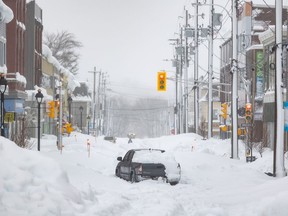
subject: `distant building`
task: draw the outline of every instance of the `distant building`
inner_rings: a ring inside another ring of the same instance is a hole
[[[79,82],[80,86],[76,87],[73,92],[72,97],[71,116],[72,114],[72,125],[76,125],[80,130],[82,125],[82,129],[83,133],[88,131],[88,121],[87,116],[91,117],[92,115],[92,101],[91,92],[89,88],[89,86],[87,82]],[[91,132],[92,128],[90,125],[90,130]],[[90,124],[92,122],[90,121],[89,121]]]
[[[207,138],[208,132],[208,88],[207,84],[204,84],[200,89],[199,109],[200,111],[199,113],[200,117],[199,128],[202,134],[200,134],[206,138]],[[215,137],[220,137],[220,127],[219,129],[220,123],[220,111],[221,107],[220,96],[220,87],[219,83],[213,83],[212,88],[213,89],[212,94],[213,107],[212,108],[212,118],[213,122],[212,129],[212,136]]]

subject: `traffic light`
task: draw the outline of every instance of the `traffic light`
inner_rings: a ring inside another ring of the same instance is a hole
[[[60,115],[60,101],[58,100],[56,100],[55,103],[56,113],[58,118]]]
[[[237,134],[238,136],[245,135],[246,135],[246,130],[243,128],[238,128],[237,130]]]
[[[245,118],[247,122],[250,122],[252,119],[252,104],[250,103],[246,103],[245,110]]]
[[[48,110],[48,116],[53,119],[54,119],[55,115],[55,102],[53,101],[49,101],[48,104],[48,108],[49,112]]]
[[[158,72],[157,79],[157,90],[160,91],[166,91],[166,72]]]
[[[221,106],[221,112],[223,112],[219,115],[221,116],[225,119],[227,119],[228,113],[227,115],[228,104],[226,103],[222,103]]]
[[[228,128],[227,125],[221,125],[220,127],[221,131],[226,132],[227,132]]]

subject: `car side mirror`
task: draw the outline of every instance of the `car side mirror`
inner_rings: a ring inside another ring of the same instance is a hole
[[[122,161],[122,157],[117,157],[118,162],[119,161]]]

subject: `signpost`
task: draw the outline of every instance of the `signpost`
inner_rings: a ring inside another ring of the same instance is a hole
[[[253,124],[251,123],[243,123],[242,122],[241,127],[253,127]]]

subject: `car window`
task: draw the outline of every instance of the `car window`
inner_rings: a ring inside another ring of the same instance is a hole
[[[132,152],[133,151],[128,151],[125,155],[123,159],[123,161],[128,161],[129,159],[129,157]]]
[[[136,153],[133,151],[132,150],[128,156],[128,161],[132,161],[133,155]]]

